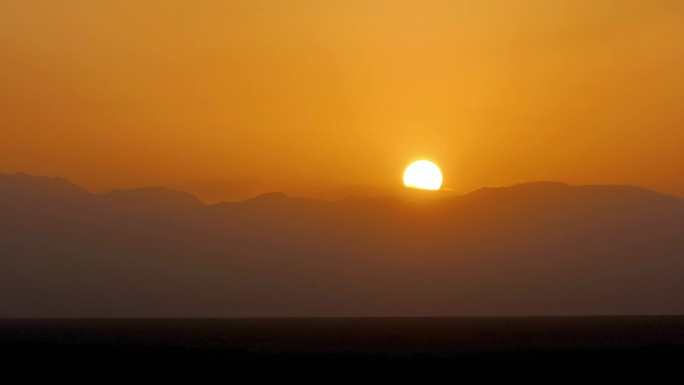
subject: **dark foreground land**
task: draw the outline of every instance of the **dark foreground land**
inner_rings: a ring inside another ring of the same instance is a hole
[[[684,366],[684,316],[656,317],[529,317],[479,318],[348,318],[266,319],[170,319],[0,320],[0,352],[5,369],[32,363],[34,368],[56,367],[63,371],[76,367],[103,370],[119,374],[128,370],[161,371],[168,374],[180,371],[234,370],[280,366],[294,369],[313,365],[317,368],[395,368],[399,371],[412,368],[450,369],[464,371],[479,371],[482,376],[499,375],[508,370],[547,369],[562,370],[568,375],[584,370],[617,371],[623,375],[633,370],[646,369],[654,373],[671,372]],[[269,374],[258,370],[255,374]]]

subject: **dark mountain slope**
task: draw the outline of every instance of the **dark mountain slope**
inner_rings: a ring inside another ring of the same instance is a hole
[[[350,198],[332,203],[270,194],[247,201],[206,206],[189,195],[164,189],[120,191],[100,196],[92,195],[64,181],[0,175],[0,316],[127,316],[209,316],[514,315],[597,314],[684,314],[684,200],[629,186],[570,186],[558,183],[530,183],[503,188],[479,190],[464,196],[405,201],[397,198]]]

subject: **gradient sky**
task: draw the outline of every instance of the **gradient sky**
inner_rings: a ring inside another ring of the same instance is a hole
[[[444,172],[444,187],[458,191],[538,180],[555,180],[575,184],[635,184],[684,197],[684,2],[659,0],[393,1],[312,0],[304,1],[136,1],[102,0],[64,1],[0,0],[0,172],[23,172],[67,178],[91,190],[162,185],[193,191],[207,200],[234,199],[276,188],[295,193],[305,186],[327,188],[352,185],[399,187],[403,170],[413,159],[426,158],[438,163]]]

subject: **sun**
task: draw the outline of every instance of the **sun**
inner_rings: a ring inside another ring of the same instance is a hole
[[[438,166],[431,162],[426,160],[420,160],[414,162],[405,170],[403,178],[405,187],[429,190],[439,190],[443,182],[442,174]]]

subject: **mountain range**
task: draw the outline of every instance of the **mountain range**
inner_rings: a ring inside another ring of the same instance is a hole
[[[633,186],[574,186],[553,182],[534,182],[499,188],[485,188],[459,196],[415,192],[419,199],[400,197],[351,197],[333,202],[291,197],[281,193],[265,194],[249,200],[206,205],[191,194],[159,187],[116,191],[97,196],[66,180],[20,174],[0,174],[0,317],[194,317],[431,316],[684,314],[684,200]]]

